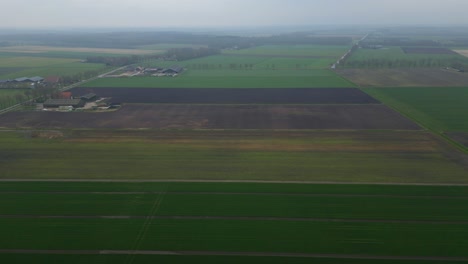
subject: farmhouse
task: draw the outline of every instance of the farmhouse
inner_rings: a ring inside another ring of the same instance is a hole
[[[58,108],[62,106],[71,106],[75,108],[79,107],[83,107],[85,104],[85,102],[83,100],[79,99],[48,99],[48,100],[43,103],[45,104],[43,104],[45,108]]]

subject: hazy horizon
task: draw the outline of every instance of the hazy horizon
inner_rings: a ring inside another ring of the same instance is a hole
[[[318,26],[331,25],[341,26],[352,25],[425,25],[443,26],[454,25],[468,25],[468,17],[465,13],[468,8],[468,0],[413,0],[409,2],[405,0],[382,0],[378,1],[364,0],[329,0],[325,2],[320,0],[291,0],[287,1],[273,0],[258,0],[254,2],[243,0],[180,0],[173,2],[154,0],[142,0],[135,2],[116,0],[102,0],[98,1],[84,0],[43,0],[39,6],[36,1],[28,0],[18,0],[5,3],[3,10],[13,10],[5,13],[0,18],[0,27],[10,29],[47,28],[73,28],[77,29],[100,28],[220,28],[224,27],[233,28],[258,27],[301,27],[314,25]]]

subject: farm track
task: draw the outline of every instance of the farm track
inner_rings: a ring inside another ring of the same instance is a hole
[[[375,223],[398,224],[422,224],[445,225],[468,225],[468,221],[436,221],[414,220],[393,220],[371,219],[354,219],[332,218],[316,218],[294,217],[257,217],[243,216],[239,217],[233,216],[162,216],[149,214],[151,215],[119,215],[115,216],[111,215],[107,216],[97,215],[0,215],[0,219],[145,219],[145,223],[142,227],[142,235],[143,237],[150,225],[150,221],[154,219],[183,220],[220,220],[243,221],[269,221],[314,222],[352,223]]]
[[[0,179],[0,182],[87,182],[94,183],[92,182],[111,183],[134,183],[169,182],[167,183],[174,182],[199,183],[261,183],[284,184],[313,184],[336,185],[366,185],[411,186],[468,186],[468,184],[448,183],[414,183],[392,182],[344,182],[322,181],[272,181],[250,180],[173,180],[167,179],[167,180],[123,179]]]
[[[410,260],[433,261],[459,261],[461,262],[468,261],[468,258],[464,257],[450,257],[428,256],[384,256],[362,255],[327,254],[288,253],[272,252],[238,252],[216,251],[169,251],[147,250],[45,250],[23,249],[0,249],[0,254],[41,254],[74,255],[175,255],[198,256],[239,256],[262,257],[290,257],[313,258],[353,259],[372,260]]]
[[[68,194],[72,195],[81,194],[114,195],[156,195],[165,194],[188,195],[242,195],[265,196],[281,196],[304,197],[338,197],[343,198],[348,197],[377,198],[410,198],[433,199],[468,199],[468,196],[427,196],[423,195],[419,196],[399,195],[368,195],[364,194],[360,195],[354,194],[318,194],[296,193],[279,193],[275,192],[273,193],[237,192],[167,192],[97,192],[78,192],[56,191],[37,192],[35,191],[31,192],[25,191],[0,191],[0,194],[42,194],[61,195]]]

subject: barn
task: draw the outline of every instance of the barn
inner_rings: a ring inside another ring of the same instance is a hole
[[[166,69],[162,71],[162,73],[167,74],[181,74],[179,73],[183,72],[183,68],[179,66],[171,66],[171,67]]]

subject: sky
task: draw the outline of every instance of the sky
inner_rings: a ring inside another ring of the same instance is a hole
[[[468,25],[468,0],[39,0],[10,0],[1,4],[3,13],[0,17],[0,27],[7,28],[61,28],[126,27],[130,28],[135,27],[161,28],[174,27],[194,28],[199,27],[235,27],[317,25],[427,25]]]

